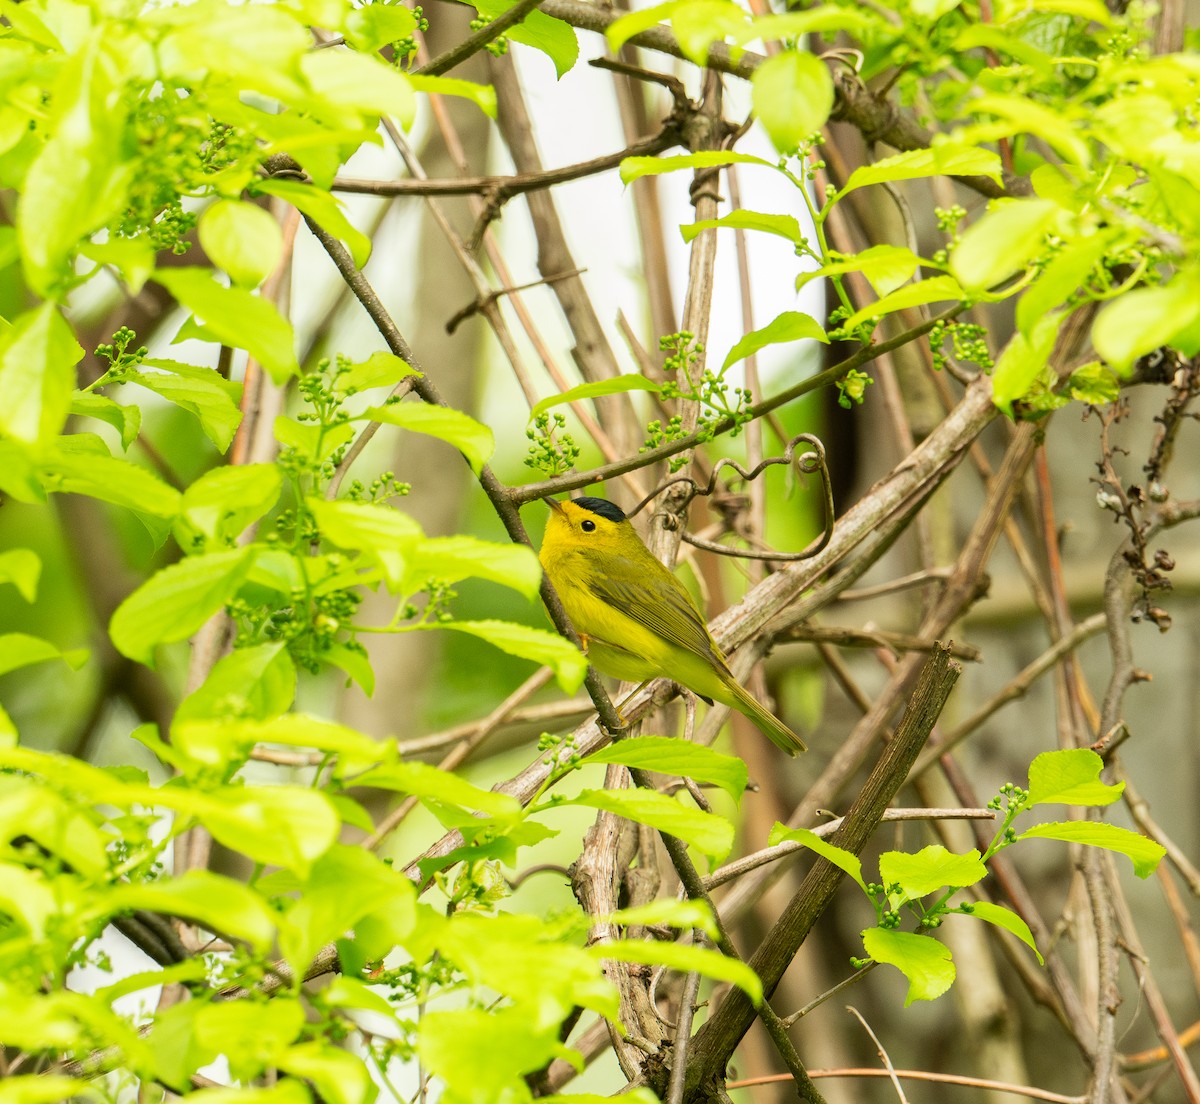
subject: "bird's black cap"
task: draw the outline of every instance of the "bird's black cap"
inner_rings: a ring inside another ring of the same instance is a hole
[[[585,496],[571,499],[575,505],[606,519],[616,522],[622,522],[627,520],[624,512],[615,504],[607,500],[596,497]]]

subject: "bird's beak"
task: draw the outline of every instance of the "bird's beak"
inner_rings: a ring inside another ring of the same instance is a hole
[[[563,506],[558,500],[551,498],[546,498],[541,500],[555,513],[561,516],[565,513]]]

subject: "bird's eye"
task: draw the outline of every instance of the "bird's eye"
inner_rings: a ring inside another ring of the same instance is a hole
[[[593,532],[596,528],[595,522],[589,519],[586,519],[581,522],[581,529],[585,532]]]

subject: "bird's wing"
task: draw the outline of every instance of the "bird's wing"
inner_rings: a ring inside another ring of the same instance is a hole
[[[694,653],[711,659],[722,668],[727,664],[709,634],[704,620],[686,589],[668,570],[651,556],[648,563],[626,561],[627,570],[605,574],[593,573],[585,583],[600,600],[636,621],[657,635]]]

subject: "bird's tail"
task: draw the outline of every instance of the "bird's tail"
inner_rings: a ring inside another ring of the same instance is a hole
[[[731,678],[726,685],[736,700],[735,707],[746,716],[774,743],[790,756],[795,756],[797,752],[807,751],[807,746],[803,740],[755,699],[748,691]]]

